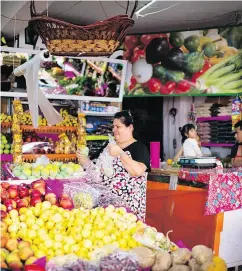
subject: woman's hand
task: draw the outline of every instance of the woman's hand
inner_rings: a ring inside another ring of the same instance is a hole
[[[112,156],[116,157],[120,155],[122,151],[122,150],[118,145],[114,144],[112,144],[112,143],[108,145],[109,154]]]
[[[83,155],[81,151],[79,150],[77,150],[77,154],[76,152],[78,160],[81,165],[84,166],[88,164],[90,160],[89,159],[87,156]]]

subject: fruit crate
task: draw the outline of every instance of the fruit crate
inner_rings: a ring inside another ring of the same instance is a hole
[[[73,154],[23,154],[22,157],[23,161],[26,162],[30,162],[34,161],[39,157],[43,155],[48,157],[51,160],[59,161],[63,161],[67,162],[70,161],[74,161],[78,158],[77,157],[75,153]]]
[[[69,132],[73,132],[77,131],[77,127],[69,126],[40,126],[37,128],[35,128],[31,125],[21,125],[20,127],[22,131],[32,131],[46,133],[56,133]]]

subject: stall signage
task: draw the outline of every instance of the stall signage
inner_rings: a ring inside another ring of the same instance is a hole
[[[225,95],[242,95],[242,25],[231,27],[201,30],[176,32],[157,34],[131,35],[126,36],[124,43],[124,52],[123,59],[128,60],[129,65],[125,88],[125,94],[127,97],[140,96],[169,95],[194,96]]]

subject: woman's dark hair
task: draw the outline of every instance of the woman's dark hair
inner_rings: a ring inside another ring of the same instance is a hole
[[[182,143],[186,142],[185,141],[188,137],[185,135],[188,134],[190,130],[194,129],[195,131],[195,126],[192,124],[187,124],[182,127],[179,127],[179,130],[182,136]]]
[[[114,119],[120,119],[121,122],[127,127],[128,127],[132,124],[134,127],[133,135],[136,140],[141,140],[142,142],[142,137],[141,132],[144,127],[149,116],[148,115],[144,110],[138,109],[134,109],[136,110],[124,110],[115,114],[114,117]]]
[[[131,113],[130,110],[124,110],[119,112],[118,112],[114,115],[114,119],[118,119],[127,127],[128,127],[132,124],[134,124],[133,122],[133,118]]]

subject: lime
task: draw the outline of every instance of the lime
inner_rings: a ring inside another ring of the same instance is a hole
[[[169,41],[171,45],[175,48],[179,48],[184,45],[184,38],[182,34],[183,33],[179,33],[176,32],[172,33],[170,35]]]
[[[193,52],[197,51],[198,48],[200,44],[200,40],[199,39],[196,35],[192,35],[192,36],[187,37],[185,40],[184,44],[187,50],[191,52]]]
[[[204,55],[208,57],[211,57],[215,55],[216,51],[216,46],[215,44],[211,42],[208,42],[204,44],[202,48],[204,52]]]

